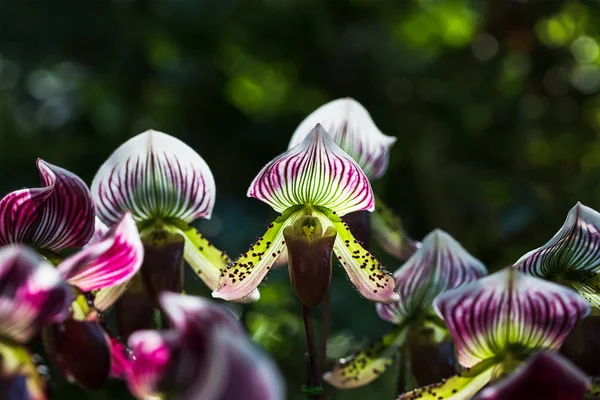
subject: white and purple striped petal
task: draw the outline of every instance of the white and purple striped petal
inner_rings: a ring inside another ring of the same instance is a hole
[[[131,279],[139,270],[143,260],[144,250],[135,222],[130,213],[126,212],[120,221],[99,240],[71,256],[58,265],[57,269],[67,282],[85,292],[121,285]]]
[[[14,245],[0,248],[0,336],[11,339],[20,343],[24,343],[37,333],[44,324],[62,322],[69,314],[69,306],[74,298],[69,287],[62,279],[53,266],[31,249],[20,246]]]
[[[209,218],[214,205],[216,189],[211,171],[201,156],[180,140],[161,132],[149,130],[130,139],[119,147],[100,168],[93,181],[91,188],[99,216],[103,222],[110,226],[115,224],[128,209],[137,222],[147,221],[157,218],[171,218],[190,222],[199,218]]]
[[[171,395],[183,400],[226,400],[236,398],[243,398],[249,400],[276,400],[283,399],[283,391],[281,378],[272,362],[256,351],[231,313],[216,305],[200,298],[164,292],[161,297],[161,304],[174,328],[167,331],[138,331],[129,338],[129,345],[134,355],[130,368],[127,373],[127,381],[132,394],[139,399],[156,399]]]
[[[387,168],[390,148],[396,142],[396,138],[384,135],[376,126],[367,110],[358,102],[351,98],[342,98],[324,104],[303,120],[294,133],[289,144],[290,150],[304,140],[313,127],[317,124],[321,124],[337,144],[355,160],[370,179],[376,179],[382,176]]]
[[[590,302],[593,307],[600,308],[600,293],[598,289],[600,285],[600,213],[578,202],[570,211],[563,225],[553,238],[544,245],[527,253],[515,263],[514,267],[523,272],[546,279],[558,281],[569,284]]]
[[[513,268],[507,268],[496,273],[456,289],[442,293],[434,302],[434,306],[439,316],[443,318],[454,340],[460,364],[466,368],[515,348],[519,348],[521,353],[533,352],[542,349],[558,350],[567,335],[578,321],[589,313],[590,307],[586,300],[570,288],[521,273]]]
[[[397,303],[385,304],[377,304],[377,311],[380,317],[390,322],[397,324],[408,318],[431,312],[434,299],[440,294],[447,290],[453,289],[483,277],[488,272],[481,262],[466,251],[454,238],[444,231],[437,229],[426,236],[421,247],[395,273],[396,289],[400,297]]]
[[[364,210],[374,211],[374,196],[368,179],[357,163],[334,142],[321,125],[316,125],[301,142],[269,163],[261,170],[252,183],[247,194],[268,204],[278,212],[282,212],[294,206],[301,205],[318,206],[328,208],[341,216],[354,211]]]
[[[42,184],[41,188],[24,189],[15,191],[8,194],[0,200],[0,245],[5,245],[13,243],[24,243],[36,248],[57,251],[67,248],[78,248],[84,246],[92,237],[94,230],[94,207],[90,191],[82,180],[71,172],[38,159],[37,164]]]
[[[474,399],[478,400],[533,399],[556,400],[580,400],[592,386],[591,380],[585,374],[569,361],[559,354],[547,351],[541,351],[530,357],[524,365],[507,377],[481,391]]]

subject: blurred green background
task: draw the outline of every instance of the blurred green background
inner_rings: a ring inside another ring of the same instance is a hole
[[[416,240],[437,226],[449,232],[492,270],[508,265],[529,249],[541,245],[557,231],[570,208],[578,201],[595,208],[600,207],[600,3],[596,1],[525,0],[315,1],[271,0],[39,1],[0,1],[0,193],[39,183],[35,163],[37,156],[77,173],[89,182],[108,155],[124,140],[149,128],[165,131],[187,142],[205,158],[215,177],[218,193],[213,219],[197,222],[202,231],[233,256],[242,253],[275,215],[268,206],[245,196],[249,183],[264,164],[286,149],[292,131],[308,113],[329,100],[350,95],[364,104],[383,133],[397,137],[386,176],[373,184],[378,194],[403,217],[407,229]],[[302,399],[300,388],[304,380],[304,339],[298,304],[293,295],[285,268],[273,272],[263,287],[260,302],[244,307],[244,320],[254,338],[271,352],[285,375],[290,399]],[[340,268],[334,266],[332,355],[344,355],[361,343],[387,332],[388,324],[378,319],[371,303],[359,297]],[[56,371],[52,375],[57,399],[130,399],[122,382],[113,382],[104,391],[88,394],[63,382]],[[352,392],[329,392],[331,399],[393,398],[395,379],[393,369],[369,387]],[[375,246],[374,251],[392,271],[401,265]],[[187,289],[193,293],[206,293],[199,281],[188,274]]]

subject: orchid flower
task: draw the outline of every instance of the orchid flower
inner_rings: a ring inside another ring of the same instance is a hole
[[[78,252],[67,258],[57,266],[57,271],[77,295],[71,305],[69,318],[59,323],[45,326],[43,330],[44,345],[53,362],[60,367],[63,374],[70,382],[76,382],[89,389],[97,389],[104,383],[113,367],[114,360],[118,361],[118,348],[111,344],[111,340],[98,315],[103,309],[90,307],[93,303],[85,293],[95,293],[103,297],[100,304],[106,309],[117,299],[122,286],[127,284],[140,269],[143,258],[143,248],[135,222],[128,211],[116,225],[104,233],[101,237]]]
[[[379,377],[392,362],[399,348],[405,344],[409,331],[416,332],[422,331],[424,327],[438,337],[438,341],[445,336],[445,327],[433,311],[433,303],[436,296],[445,291],[456,288],[480,278],[486,274],[486,268],[482,263],[467,252],[457,241],[444,231],[436,229],[425,237],[423,244],[412,257],[394,273],[397,291],[400,297],[397,302],[389,304],[376,304],[377,312],[381,318],[395,325],[394,329],[379,340],[360,350],[352,356],[341,360],[332,372],[326,373],[324,377],[327,382],[339,388],[353,388],[365,385]]]
[[[70,289],[52,265],[30,248],[17,245],[11,245],[0,248],[0,373],[3,383],[0,387],[0,398],[11,398],[5,390],[26,391],[27,395],[19,398],[29,398],[33,400],[41,400],[46,398],[44,381],[39,375],[26,347],[27,342],[38,333],[42,326],[49,323],[60,323],[68,317],[69,309],[73,296]]]
[[[442,294],[435,299],[434,306],[437,313],[444,321],[454,340],[460,365],[466,369],[459,374],[439,383],[423,387],[403,395],[398,399],[439,399],[454,400],[469,399],[488,383],[493,382],[513,372],[530,356],[540,350],[557,350],[576,323],[590,312],[590,307],[586,300],[576,292],[566,287],[522,273],[512,268],[507,268],[489,276]]]
[[[540,351],[529,358],[526,363],[506,378],[501,380],[496,384],[484,389],[476,396],[474,400],[502,400],[506,399],[517,400],[541,399],[548,400],[580,400],[592,388],[591,380],[568,360],[558,354],[548,351]]]
[[[165,292],[160,295],[160,302],[172,325],[172,329],[164,331],[138,331],[129,338],[129,345],[135,355],[127,372],[127,383],[133,395],[140,400],[153,400],[169,398],[175,398],[183,400],[222,400],[235,399],[256,400],[279,400],[284,398],[283,383],[274,363],[257,351],[245,334],[240,324],[228,310],[201,298]]]
[[[301,143],[316,124],[322,125],[339,147],[351,156],[359,165],[369,180],[375,180],[381,178],[387,170],[391,146],[396,142],[396,138],[383,134],[375,124],[368,111],[358,102],[351,98],[341,98],[322,105],[302,121],[294,133],[289,144],[289,150]],[[383,205],[382,201],[377,197],[377,209],[370,216],[370,229],[376,241],[391,255],[402,260],[408,259],[418,247],[419,243],[414,241],[406,234],[398,217],[394,215],[389,207]],[[358,223],[352,223],[350,228],[360,228],[362,224]],[[366,228],[356,229],[355,234],[368,229],[369,223]],[[365,244],[368,234],[364,233],[361,238]]]
[[[83,181],[71,172],[38,159],[37,166],[43,187],[17,190],[8,194],[0,200],[0,246],[16,243],[25,243],[37,249],[55,252],[68,248],[81,248],[89,241],[94,231],[94,205],[89,190]]]
[[[600,311],[600,250],[598,242],[600,238],[600,213],[578,202],[569,212],[563,225],[550,241],[538,248],[529,252],[523,256],[514,264],[514,268],[532,275],[570,286],[586,298],[592,307],[592,312],[596,313]]]
[[[129,210],[138,225],[146,251],[165,254],[159,266],[154,257],[146,257],[142,271],[143,278],[138,286],[142,286],[155,297],[163,290],[182,291],[181,252],[189,265],[211,290],[216,289],[221,272],[230,260],[225,253],[217,249],[190,224],[198,218],[210,218],[214,206],[216,189],[212,173],[203,158],[183,142],[162,132],[149,130],[132,138],[120,146],[101,167],[93,180],[91,188],[98,216],[107,226],[112,226]],[[247,300],[258,299],[258,292],[253,292]],[[144,291],[138,291],[141,297]],[[136,296],[135,291],[129,297]]]
[[[325,232],[332,226],[336,233],[333,249],[352,282],[363,296],[373,301],[384,302],[396,301],[398,296],[394,291],[393,277],[384,270],[374,256],[361,246],[340,217],[351,212],[361,210],[373,211],[374,207],[373,193],[369,181],[356,162],[335,143],[321,125],[317,125],[304,140],[266,165],[253,181],[248,191],[248,196],[256,198],[268,204],[281,214],[268,228],[267,232],[245,253],[223,273],[218,288],[212,296],[228,300],[242,299],[252,293],[262,281],[286,245],[284,231],[286,227],[291,227],[305,216],[307,225],[299,228],[308,233],[315,231],[315,224],[321,225],[320,231]]]

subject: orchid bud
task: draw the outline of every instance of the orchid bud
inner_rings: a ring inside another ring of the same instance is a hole
[[[283,232],[288,250],[290,280],[295,292],[302,304],[308,307],[315,307],[322,301],[329,289],[332,272],[331,265],[333,246],[337,235],[334,227],[329,226],[324,233],[323,227],[318,218],[305,216],[297,220],[293,226],[286,227]]]

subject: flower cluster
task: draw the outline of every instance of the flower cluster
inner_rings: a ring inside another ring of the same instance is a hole
[[[38,159],[41,187],[12,191],[0,200],[0,398],[44,400],[47,396],[45,368],[39,368],[28,346],[40,337],[49,359],[69,381],[89,390],[100,389],[109,378],[123,379],[137,399],[283,400],[285,386],[276,366],[249,338],[242,325],[228,308],[214,300],[184,294],[184,267],[187,263],[217,299],[245,303],[259,300],[259,287],[271,269],[280,264],[288,264],[290,282],[303,310],[311,372],[304,392],[322,400],[321,378],[338,389],[356,388],[376,380],[395,360],[401,372],[398,399],[579,399],[594,393],[589,366],[580,366],[568,345],[578,322],[600,309],[600,213],[577,202],[561,229],[547,244],[524,255],[515,264],[487,276],[487,268],[446,232],[436,228],[419,243],[409,238],[397,216],[377,199],[370,181],[381,178],[387,169],[390,149],[396,139],[379,131],[366,109],[352,98],[331,101],[308,116],[292,135],[289,148],[263,167],[246,193],[268,205],[279,214],[250,248],[233,261],[193,226],[194,220],[211,217],[216,197],[216,185],[208,165],[198,153],[178,139],[151,129],[124,142],[100,167],[90,186],[71,172]],[[338,361],[329,372],[321,374],[325,362],[317,360],[311,309],[329,306],[333,265],[338,263],[361,296],[376,303],[374,312],[394,326],[388,334]],[[371,235],[383,251],[404,262],[394,274],[388,272],[369,245]],[[106,317],[113,307],[116,323]]]

